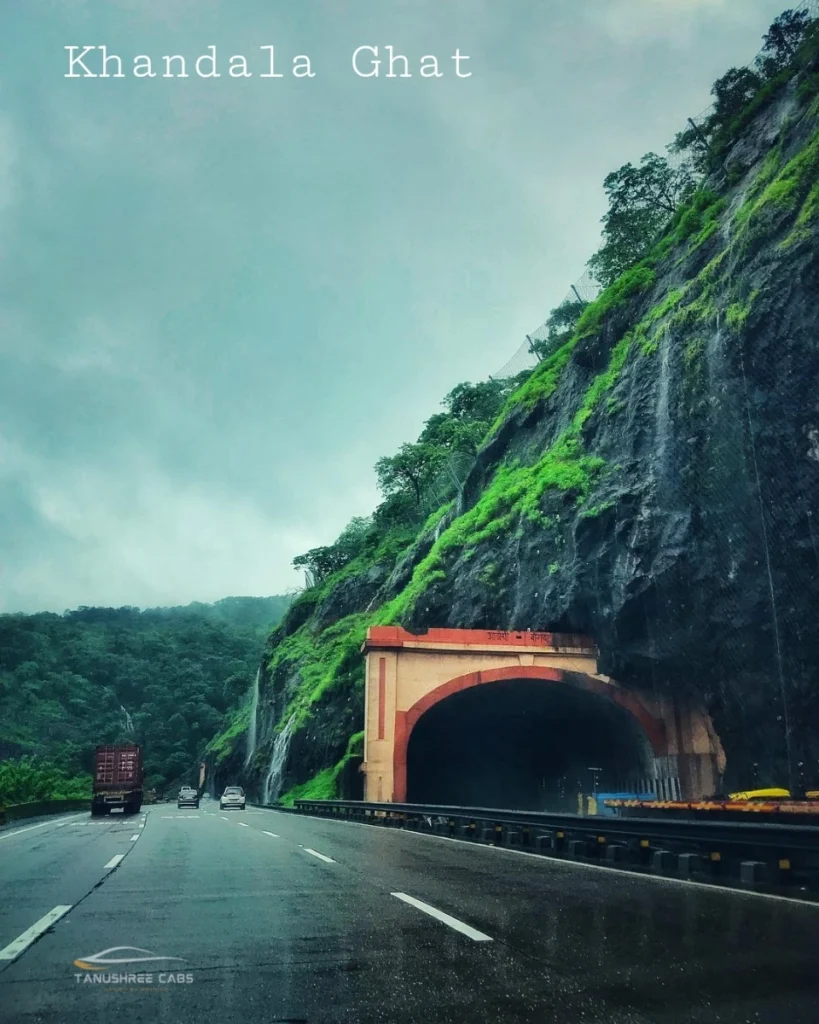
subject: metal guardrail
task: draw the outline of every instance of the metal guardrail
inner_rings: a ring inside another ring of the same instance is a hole
[[[91,799],[80,800],[60,800],[35,802],[17,805],[5,806],[0,805],[0,824],[32,817],[69,812],[75,810],[90,810]]]
[[[609,866],[718,883],[789,892],[799,888],[819,895],[819,826],[652,818],[615,818],[458,806],[334,801],[296,801],[295,812],[387,827],[419,830],[559,857],[603,863]]]

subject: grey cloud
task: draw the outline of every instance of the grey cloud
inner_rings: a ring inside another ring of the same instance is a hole
[[[623,161],[668,142],[688,114],[705,107],[711,81],[730,64],[748,60],[780,3],[660,4],[660,0],[562,0],[505,5],[473,0],[438,2],[246,2],[127,0],[99,4],[35,0],[17,13],[12,38],[0,43],[4,71],[0,106],[0,610],[106,603],[150,604],[284,590],[297,580],[288,563],[302,549],[332,540],[352,515],[368,513],[377,499],[372,464],[418,430],[454,383],[495,373],[580,274],[599,237],[603,175]],[[89,38],[127,52],[197,52],[214,42],[227,54],[274,42],[284,55],[304,51],[316,56],[313,82],[66,81],[62,47]],[[364,82],[349,71],[353,46],[392,43],[411,54],[470,52],[474,77],[468,81]]]

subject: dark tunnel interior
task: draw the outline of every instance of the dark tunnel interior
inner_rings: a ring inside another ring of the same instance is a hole
[[[577,794],[621,790],[630,781],[647,775],[651,752],[642,729],[630,713],[614,702],[570,684],[533,680],[513,680],[476,686],[447,698],[427,711],[417,722],[409,738],[407,758],[407,796],[408,802],[546,810],[577,810]]]

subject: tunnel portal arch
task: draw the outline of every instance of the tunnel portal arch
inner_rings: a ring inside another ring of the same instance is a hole
[[[661,724],[632,706],[630,700],[615,700],[620,691],[581,674],[534,668],[524,671],[507,668],[451,681],[434,691],[434,699],[420,701],[407,715],[406,751],[395,743],[395,776],[398,789],[405,783],[407,802],[470,806],[517,807],[523,809],[576,811],[578,793],[638,791],[649,789],[655,754],[662,754],[664,738]]]
[[[364,763],[366,800],[377,802],[406,802],[408,795],[408,757],[412,736],[421,721],[431,722],[433,710],[460,700],[467,694],[522,693],[509,684],[525,684],[538,699],[557,694],[583,694],[590,722],[596,713],[619,715],[620,730],[645,738],[645,781],[663,798],[695,798],[716,790],[718,774],[724,765],[724,756],[707,714],[700,707],[668,697],[646,698],[597,673],[597,651],[592,641],[583,636],[546,633],[437,629],[416,636],[398,627],[370,627],[363,648],[366,658]],[[448,743],[446,729],[439,731],[438,743]],[[451,737],[457,733],[457,719],[452,719]]]
[[[459,676],[431,690],[406,713],[404,735],[399,727],[394,748],[395,790],[405,793],[407,802],[517,807],[576,809],[576,793],[581,790],[622,791],[628,783],[634,790],[647,788],[655,757],[662,756],[666,745],[663,723],[653,718],[628,692],[584,674],[537,666],[507,667]]]

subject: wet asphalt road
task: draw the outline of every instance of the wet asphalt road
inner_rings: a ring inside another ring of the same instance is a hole
[[[598,1022],[661,1022],[665,1024],[814,1024],[819,1018],[819,906],[717,890],[458,843],[448,839],[258,810],[224,813],[207,801],[196,811],[161,805],[146,808],[145,818],[70,816],[0,829],[0,1022],[161,1021],[170,1024],[308,1022]],[[149,951],[107,954],[182,958],[86,970],[73,964],[118,945]],[[28,929],[55,908],[71,908],[13,961],[2,955]]]

